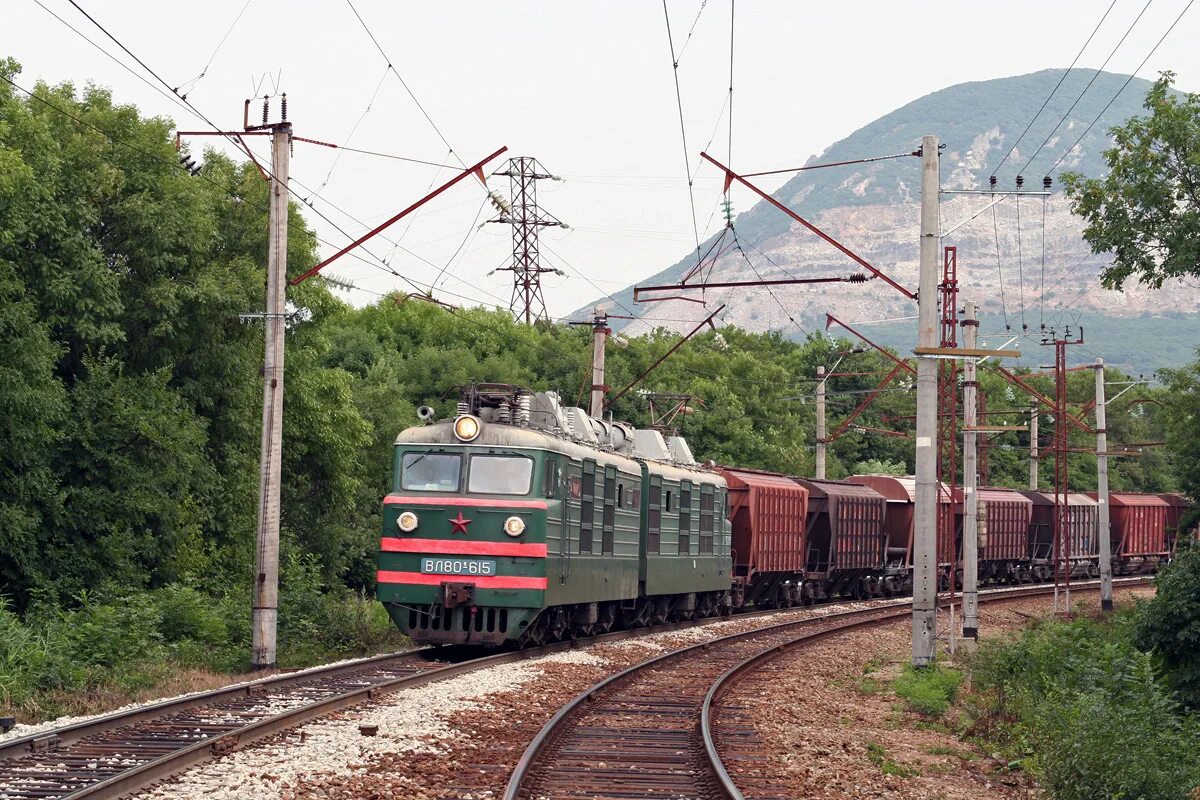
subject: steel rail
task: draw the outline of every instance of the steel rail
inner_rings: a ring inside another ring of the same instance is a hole
[[[735,679],[739,679],[798,647],[854,628],[877,624],[906,615],[909,602],[903,607],[892,613],[869,619],[853,620],[837,627],[806,633],[788,642],[765,649],[738,663],[726,671],[712,683],[703,701],[700,717],[700,731],[708,763],[707,767],[720,785],[720,789],[729,800],[744,800],[744,796],[729,774],[719,754],[714,736],[713,707],[718,696],[733,686]],[[1043,585],[1035,587],[1001,588],[980,591],[980,603],[991,603],[1052,594],[1053,586]],[[1151,583],[1151,578],[1145,577],[1119,578],[1119,586],[1137,586]],[[1090,591],[1100,589],[1099,580],[1077,584],[1077,590]]]

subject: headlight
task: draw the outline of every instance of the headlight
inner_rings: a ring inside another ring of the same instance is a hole
[[[474,440],[479,435],[481,427],[480,422],[477,418],[469,415],[464,415],[457,418],[454,425],[454,432],[456,437],[461,441],[468,442]]]
[[[525,531],[526,527],[524,520],[517,516],[511,516],[504,522],[504,532],[511,537],[515,537],[519,536]]]
[[[399,516],[397,520],[397,525],[402,532],[411,532],[417,528],[418,524],[418,517],[413,511],[404,511]]]

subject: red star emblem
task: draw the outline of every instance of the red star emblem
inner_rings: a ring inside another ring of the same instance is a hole
[[[451,533],[467,533],[467,526],[472,520],[464,518],[460,509],[456,517],[449,520],[454,527]]]

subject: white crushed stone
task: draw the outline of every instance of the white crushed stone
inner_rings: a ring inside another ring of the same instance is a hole
[[[273,800],[285,786],[295,786],[305,775],[346,776],[365,773],[367,759],[376,754],[415,752],[445,752],[437,741],[459,735],[445,722],[453,713],[486,707],[489,695],[511,692],[541,676],[544,664],[605,664],[608,660],[583,650],[575,649],[521,662],[492,667],[390,694],[376,702],[347,710],[336,719],[319,720],[289,731],[285,735],[235,752],[185,773],[174,780],[133,796],[139,800]],[[363,736],[358,729],[363,725],[379,726],[376,737]]]
[[[62,716],[55,719],[36,723],[19,723],[6,733],[0,735],[0,742],[93,720],[114,714],[160,703],[184,699],[220,689],[234,688],[255,683],[263,678],[253,678],[245,681],[233,682],[217,687],[125,705],[108,711],[91,715],[77,716]],[[299,675],[335,666],[339,666],[364,661],[379,656],[367,656],[330,662],[305,669],[278,673],[280,675]],[[401,655],[419,648],[411,648],[406,650],[397,651],[391,655]]]

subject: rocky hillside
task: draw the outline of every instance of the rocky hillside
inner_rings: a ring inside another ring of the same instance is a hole
[[[1183,285],[1158,294],[1136,286],[1114,293],[1097,288],[1096,277],[1107,259],[1091,255],[1056,178],[1065,170],[1101,175],[1109,128],[1139,113],[1149,81],[1135,79],[1055,171],[1054,197],[1010,198],[959,227],[944,242],[958,248],[962,297],[977,300],[986,315],[1014,329],[1081,320],[1095,329],[1105,317],[1135,317],[1163,311],[1164,296],[1170,296],[1169,310],[1194,310],[1200,291]],[[810,163],[846,160],[913,150],[924,133],[937,133],[943,142],[942,179],[944,189],[983,189],[994,171],[1002,189],[1013,189],[1018,169],[1024,173],[1027,189],[1039,192],[1045,174],[1117,92],[1128,76],[1084,70],[1073,71],[1018,148],[997,172],[997,166],[1064,71],[1048,70],[1027,75],[956,85],[922,97],[864,127],[810,159]],[[904,285],[916,288],[920,166],[918,158],[899,159],[798,173],[774,195]],[[793,334],[820,326],[827,310],[849,321],[875,320],[915,314],[915,304],[876,279],[865,284],[830,284],[774,288],[777,303],[765,290],[714,290],[708,294],[709,305],[729,303],[723,321],[753,330],[777,329]],[[731,247],[717,262],[708,280],[800,277],[846,274],[856,270],[852,262],[771,206],[761,202],[734,220],[744,254]],[[698,305],[680,300],[634,306],[630,288],[613,297],[645,316],[628,325],[628,333],[639,333],[656,326],[681,328],[704,313]],[[990,199],[972,195],[946,195],[943,199],[943,230],[973,217]],[[678,263],[643,280],[643,284],[677,281],[696,263],[695,254],[689,254]],[[1057,131],[1052,130],[1094,75],[1097,79]],[[1050,142],[1030,160],[1047,135]]]

